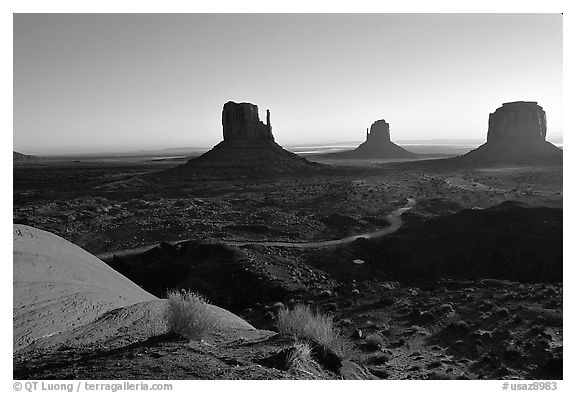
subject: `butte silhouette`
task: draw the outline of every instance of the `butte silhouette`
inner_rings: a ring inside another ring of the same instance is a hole
[[[14,151],[13,152],[13,161],[15,162],[26,161],[30,161],[37,160],[37,157],[32,155],[28,155]]]
[[[224,105],[222,114],[223,140],[206,153],[174,169],[178,171],[186,171],[203,172],[213,174],[224,174],[240,172],[250,173],[261,172],[275,173],[280,172],[291,172],[320,169],[326,166],[305,159],[284,149],[274,141],[270,119],[270,113],[267,109],[266,124],[259,120],[258,106],[248,103],[237,103],[230,101]]]
[[[489,125],[486,143],[464,155],[450,159],[465,164],[483,165],[500,164],[562,164],[563,150],[546,141],[547,125],[545,111],[535,102],[516,101],[504,104],[489,116]]]
[[[400,158],[411,158],[416,157],[416,154],[408,151],[390,141],[390,128],[388,123],[384,120],[376,120],[371,126],[369,131],[366,131],[366,141],[361,144],[354,150],[328,154],[333,158],[369,158],[373,159]]]

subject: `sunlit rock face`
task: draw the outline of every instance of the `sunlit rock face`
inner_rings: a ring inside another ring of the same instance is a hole
[[[519,101],[517,102],[505,103],[493,113],[489,117],[489,126],[487,139],[488,143],[508,140],[529,141],[545,141],[546,135],[546,115],[543,109],[535,102],[529,102]]]
[[[237,103],[230,101],[224,105],[222,115],[223,135],[224,141],[243,140],[241,141],[260,140],[265,140],[274,141],[270,121],[270,113],[267,109],[267,120],[266,124],[259,120],[258,106],[248,103]]]

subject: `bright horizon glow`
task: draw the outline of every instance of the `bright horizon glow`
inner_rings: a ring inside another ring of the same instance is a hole
[[[547,113],[548,140],[562,136],[562,16],[558,14],[14,14],[14,150],[27,154],[58,154],[112,152],[214,145],[222,139],[221,111],[225,101],[248,102],[258,105],[261,119],[269,108],[275,141],[286,146],[362,141],[367,127],[380,118],[389,122],[392,141],[447,139],[486,139],[489,114],[508,101],[537,101]]]

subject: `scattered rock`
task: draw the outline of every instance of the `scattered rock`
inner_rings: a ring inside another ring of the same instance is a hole
[[[379,354],[379,355],[372,357],[367,360],[367,364],[376,365],[383,365],[390,361],[391,357],[389,355],[385,354]]]
[[[353,307],[355,304],[353,300],[351,299],[346,299],[341,302],[340,303],[340,308],[344,308]]]
[[[448,328],[454,330],[462,332],[466,332],[470,330],[470,326],[466,321],[460,320],[459,321],[450,323],[448,326]]]
[[[432,380],[450,380],[461,379],[460,378],[456,378],[456,376],[443,372],[439,372],[435,371],[428,374],[427,375],[427,379]],[[462,379],[470,379],[466,377]]]
[[[418,316],[419,323],[427,325],[435,322],[436,318],[431,312],[427,311],[423,312]]]
[[[506,308],[500,308],[495,311],[494,311],[493,315],[494,315],[501,318],[507,317],[510,313],[508,309]]]
[[[368,369],[372,374],[381,379],[388,379],[390,375],[388,371],[385,369],[381,367],[369,367]]]
[[[394,297],[390,296],[382,296],[375,304],[376,306],[381,307],[387,307],[391,306],[395,304],[395,300]]]
[[[346,319],[342,319],[338,322],[343,326],[352,326],[353,324],[352,320],[348,318],[344,318]]]
[[[391,343],[390,342],[390,347],[393,348],[395,348],[403,346],[406,344],[406,340],[402,338],[401,338],[397,340]]]
[[[384,342],[383,337],[378,334],[371,334],[366,337],[366,346],[365,344],[366,349],[373,351],[380,350],[384,347]]]
[[[455,313],[453,306],[450,304],[442,304],[438,309],[438,314],[443,316],[448,315],[454,315]]]

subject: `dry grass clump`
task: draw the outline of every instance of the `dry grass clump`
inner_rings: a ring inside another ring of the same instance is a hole
[[[172,290],[167,293],[168,303],[166,318],[167,327],[169,332],[190,340],[199,340],[203,338],[217,327],[218,322],[214,314],[208,308],[208,304],[205,298],[200,295],[190,291],[180,290]]]
[[[296,342],[294,346],[288,353],[286,361],[286,368],[289,370],[295,369],[298,370],[307,370],[313,362],[311,355],[312,351],[309,344],[305,342]]]
[[[280,333],[287,335],[291,335],[297,338],[319,344],[330,350],[335,354],[342,357],[348,352],[350,345],[348,341],[341,335],[339,330],[334,324],[332,317],[312,310],[309,305],[297,304],[291,309],[284,308],[278,311],[277,325]]]

